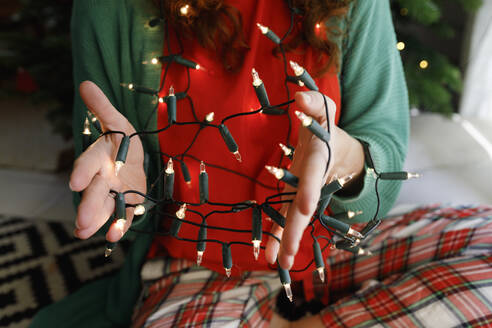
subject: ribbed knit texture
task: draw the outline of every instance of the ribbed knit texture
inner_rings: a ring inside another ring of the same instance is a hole
[[[99,86],[117,109],[121,111],[138,130],[142,130],[145,121],[154,107],[152,96],[128,92],[119,86],[121,82],[130,82],[157,89],[159,85],[160,71],[141,63],[161,53],[163,42],[163,30],[161,26],[151,28],[146,25],[150,18],[158,16],[151,0],[75,0],[72,22],[75,94],[73,130],[77,156],[81,153],[83,124],[87,109],[83,103],[78,92],[78,85],[85,80],[91,80]],[[392,171],[401,169],[408,140],[408,105],[406,88],[392,24],[388,0],[358,0],[348,18],[349,38],[344,42],[343,63],[341,72],[342,110],[340,126],[353,136],[369,142],[378,171]],[[87,286],[76,293],[40,312],[32,323],[32,327],[109,327],[128,326],[134,304],[140,289],[139,270],[151,240],[150,236],[140,235],[135,240],[122,270],[115,276]],[[362,192],[356,197],[348,199],[334,197],[332,207],[335,212],[346,209],[363,210],[366,221],[375,207],[374,182],[372,177],[366,176]],[[145,150],[151,157],[150,181],[155,180],[160,169],[159,147],[156,135],[142,140]],[[381,182],[380,189],[382,204],[381,216],[385,214],[393,204],[399,189],[399,183]],[[152,229],[153,220],[149,219],[142,229]],[[161,198],[160,187],[152,196]],[[156,121],[154,115],[151,126],[155,127]]]

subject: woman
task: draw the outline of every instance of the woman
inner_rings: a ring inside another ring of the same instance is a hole
[[[262,239],[267,248],[257,261],[241,248],[232,247],[232,281],[231,290],[240,285],[269,286],[272,290],[262,298],[267,314],[254,325],[278,319],[271,308],[281,283],[271,283],[271,274],[265,273],[276,260],[281,268],[290,270],[293,281],[303,281],[306,301],[313,297],[312,265],[306,270],[300,270],[312,257],[312,240],[307,226],[316,209],[322,186],[335,179],[351,176],[351,180],[330,202],[331,213],[344,213],[350,210],[364,212],[350,222],[363,222],[372,219],[376,210],[375,177],[365,173],[363,141],[368,144],[378,172],[400,171],[406,150],[408,130],[408,106],[406,89],[392,25],[388,1],[280,1],[163,1],[160,5],[164,19],[156,27],[154,17],[159,16],[158,6],[147,0],[131,1],[75,1],[72,22],[75,84],[80,86],[76,99],[74,114],[75,143],[78,155],[70,181],[72,191],[84,192],[78,208],[75,236],[86,239],[101,228],[114,211],[115,203],[110,191],[135,190],[162,200],[161,154],[165,164],[171,158],[185,164],[197,179],[201,161],[221,166],[252,178],[245,179],[205,165],[210,177],[210,198],[218,202],[234,203],[250,199],[262,204],[268,196],[277,193],[276,180],[262,167],[269,165],[286,167],[300,179],[297,188],[285,187],[286,192],[296,191],[296,195],[279,210],[286,217],[285,230],[263,218],[263,227],[281,240],[280,244],[272,237]],[[141,289],[140,270],[146,258],[166,252],[165,265],[181,268],[176,272],[165,272],[165,279],[172,278],[172,285],[189,271],[209,274],[207,279],[223,281],[224,268],[220,244],[209,242],[201,264],[208,270],[191,266],[197,255],[195,245],[169,236],[159,238],[129,230],[134,211],[128,206],[125,221],[114,221],[105,234],[108,242],[116,242],[124,235],[135,239],[125,265],[117,276],[100,280],[43,312],[33,324],[41,324],[56,311],[65,326],[128,326]],[[155,109],[156,96],[137,91],[135,85],[157,89],[164,103],[173,92],[185,92],[194,100],[179,99],[177,121],[203,121],[212,110],[218,122],[237,112],[249,112],[260,107],[251,84],[252,67],[260,73],[272,105],[284,103],[295,93],[295,102],[284,115],[257,114],[227,121],[227,126],[239,146],[235,158],[226,149],[216,130],[206,128],[194,142],[193,137],[200,128],[175,124],[161,133],[132,138],[125,164],[119,172],[115,172],[114,160],[122,139],[122,134],[111,134],[99,139],[84,152],[81,137],[87,109],[97,117],[104,131],[120,131],[126,135],[167,126],[169,106],[159,103],[157,116]],[[320,92],[311,91],[294,84],[284,85],[285,63],[296,62],[313,74]],[[173,199],[197,203],[198,183],[187,184],[186,168],[177,166]],[[331,132],[330,148],[298,124],[293,108],[310,116]],[[226,218],[210,219],[207,224],[251,230],[251,212],[241,211]],[[379,218],[388,211],[397,196],[399,183],[383,182],[380,186]],[[178,53],[197,62],[202,68],[191,71],[173,62],[169,67],[165,59],[161,59],[163,73],[151,58],[158,56],[171,56]],[[155,211],[141,219],[139,230],[145,232],[162,230],[163,212]],[[152,294],[135,307],[135,325],[141,324],[152,315],[146,311],[157,304],[150,301],[156,294]],[[252,241],[250,235],[232,236],[209,228],[207,239]],[[287,38],[280,40],[287,55],[257,28],[256,22]],[[277,145],[279,141],[296,146],[291,165]],[[182,224],[178,237],[196,239],[198,227]],[[138,204],[144,200],[140,194],[128,193],[125,198],[126,204]],[[147,178],[143,168],[144,152],[151,158]],[[199,208],[204,214],[216,208],[208,202]],[[230,321],[239,324],[253,324],[241,316]],[[259,276],[244,278],[244,272],[263,271]],[[321,316],[306,318],[321,326]],[[183,316],[184,311],[173,313],[174,319]],[[204,320],[220,321],[218,317],[211,316]],[[326,231],[317,226],[316,235]]]

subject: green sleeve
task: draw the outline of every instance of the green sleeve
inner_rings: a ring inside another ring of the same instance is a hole
[[[409,129],[408,95],[400,55],[396,47],[396,39],[388,0],[355,0],[349,13],[347,26],[348,34],[343,44],[342,61],[340,76],[342,102],[340,126],[352,136],[369,144],[377,172],[401,171],[406,154]],[[374,215],[376,208],[375,177],[366,173],[362,189],[358,195],[348,198],[334,196],[330,205],[335,213],[350,210],[362,210],[363,214],[353,219],[352,222],[361,222],[370,220]],[[385,215],[392,206],[398,195],[401,183],[396,181],[380,181],[378,186],[381,202],[379,218]]]
[[[120,83],[124,82],[128,83],[132,82],[145,86],[158,88],[159,80],[159,71],[142,64],[146,55],[159,51],[162,43],[162,32],[157,29],[151,31],[146,27],[146,23],[153,15],[145,10],[149,7],[144,5],[142,1],[135,1],[131,6],[122,1],[83,0],[74,2],[71,26],[74,82],[75,90],[73,116],[73,130],[76,158],[82,153],[82,140],[81,135],[87,109],[80,96],[78,89],[79,84],[86,80],[93,81],[103,91],[115,108],[124,114],[137,130],[143,130],[144,122],[151,118],[151,128],[156,127],[156,115],[154,114],[155,100],[152,96],[133,93],[121,87]],[[145,151],[152,157],[152,175],[148,177],[148,182],[153,181],[159,169],[160,161],[156,154],[159,148],[157,137],[151,136],[142,140]],[[74,193],[74,201],[77,206],[80,199],[79,193]],[[93,142],[98,134],[96,130],[92,128]],[[132,232],[128,232],[124,238],[134,237]],[[108,223],[99,233],[106,232],[110,219]],[[138,77],[137,81],[133,80]]]

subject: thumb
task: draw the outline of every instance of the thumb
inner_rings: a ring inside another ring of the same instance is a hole
[[[301,111],[317,120],[321,124],[326,123],[325,103],[325,99],[328,107],[328,111],[330,118],[331,123],[334,119],[336,111],[336,105],[334,101],[330,98],[326,96],[319,92],[313,91],[306,91],[302,92],[296,92],[295,97],[296,103]]]
[[[123,115],[114,107],[106,96],[96,84],[90,81],[85,81],[80,84],[79,89],[80,95],[86,106],[97,118],[101,124],[104,132],[108,130],[117,130],[122,131],[128,134],[134,132],[125,116]]]

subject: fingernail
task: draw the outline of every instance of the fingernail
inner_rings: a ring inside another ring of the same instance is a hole
[[[70,180],[68,184],[70,189],[71,190],[73,191],[73,188],[71,184],[71,182]]]
[[[75,226],[77,229],[81,229],[80,228],[78,221],[79,220],[75,220]]]

